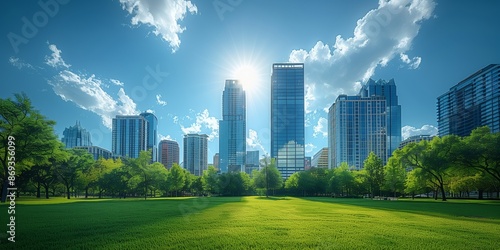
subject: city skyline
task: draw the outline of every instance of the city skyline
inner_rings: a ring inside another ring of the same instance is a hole
[[[93,144],[108,150],[112,149],[111,120],[117,115],[131,115],[153,110],[158,119],[158,139],[170,139],[181,143],[184,133],[206,133],[209,137],[208,154],[210,158],[218,151],[219,127],[217,123],[222,117],[220,97],[225,79],[241,79],[247,94],[247,150],[260,150],[261,154],[270,153],[270,82],[271,64],[279,62],[305,62],[305,150],[308,157],[327,145],[327,114],[324,107],[330,106],[340,94],[354,95],[368,78],[396,80],[402,113],[402,137],[419,134],[437,133],[436,103],[438,97],[462,80],[487,65],[500,62],[498,47],[500,36],[494,28],[500,21],[494,10],[500,8],[500,3],[492,1],[486,2],[402,1],[400,6],[384,2],[350,3],[318,0],[313,2],[289,1],[284,9],[281,1],[244,1],[224,12],[215,8],[211,2],[177,1],[182,8],[173,8],[164,2],[139,1],[135,10],[129,1],[104,1],[93,3],[70,1],[48,10],[37,2],[25,3],[5,1],[8,11],[0,28],[4,35],[1,66],[5,75],[0,96],[5,99],[14,93],[25,92],[32,99],[34,106],[50,119],[57,121],[55,131],[61,138],[64,129],[78,120],[91,134]],[[173,17],[151,20],[141,18],[149,14],[154,17]],[[84,13],[94,12],[91,19]],[[159,20],[172,26],[163,26]],[[462,19],[465,14],[472,18]]]

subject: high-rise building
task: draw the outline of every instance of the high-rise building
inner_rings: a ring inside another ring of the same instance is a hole
[[[253,170],[258,170],[259,168],[259,151],[257,150],[255,151],[247,151],[246,153],[246,157],[245,172],[250,175],[251,175]]]
[[[213,164],[216,170],[220,172],[219,165],[219,153],[216,153],[213,157]]]
[[[423,140],[430,141],[436,136],[428,135],[414,135],[416,136],[411,136],[407,138],[401,142],[398,148],[401,149],[405,147],[407,145],[411,143],[418,143]]]
[[[360,97],[383,96],[386,101],[386,112],[387,150],[387,157],[390,157],[392,154],[398,147],[401,142],[402,138],[401,129],[401,107],[398,102],[398,98],[395,84],[394,79],[387,81],[381,79],[376,81],[369,79],[365,85],[363,85],[359,93]]]
[[[112,152],[115,156],[119,157],[123,157],[138,158],[140,151],[144,151],[147,150],[148,125],[148,121],[143,116],[139,115],[126,116],[122,115],[117,115],[112,121]]]
[[[160,163],[161,163],[166,167],[164,168],[170,169],[174,163],[179,164],[179,146],[177,142],[176,141],[168,140],[161,140],[159,144],[159,155],[158,159]]]
[[[310,156],[306,156],[305,159],[305,165],[304,169],[307,170],[311,169],[312,165],[311,167],[312,160]]]
[[[463,80],[454,86],[447,92],[437,98],[437,117],[438,122],[439,136],[451,135],[468,136],[475,128],[483,126],[488,126],[492,132],[500,132],[500,64],[491,64],[486,67],[476,72]]]
[[[219,167],[222,173],[244,171],[246,152],[246,101],[245,92],[241,84],[239,84],[237,80],[226,80],[222,100],[222,120],[219,121]]]
[[[85,129],[81,127],[80,123],[76,121],[76,124],[67,128],[63,131],[63,136],[62,141],[65,145],[66,148],[73,148],[79,146],[92,146],[91,137],[90,133]]]
[[[329,148],[325,147],[321,149],[312,157],[311,164],[312,167],[321,168],[328,168],[328,149]]]
[[[329,131],[328,135],[329,151],[329,168],[337,168],[343,161],[357,169],[363,168],[363,162],[368,156],[370,152],[374,152],[385,163],[387,159],[386,108],[386,101],[384,97],[378,96],[367,97],[340,95],[329,109]]]
[[[74,148],[86,150],[87,151],[93,156],[94,160],[98,160],[100,158],[109,159],[113,157],[113,156],[112,152],[106,149],[96,146],[78,146]]]
[[[155,162],[159,161],[158,160],[158,132],[157,134],[158,121],[157,117],[152,113],[145,112],[140,114],[147,120],[147,131],[146,144],[147,150],[151,150],[152,161]]]
[[[205,134],[185,134],[183,140],[183,160],[184,168],[196,176],[200,176],[203,174],[203,170],[206,170],[208,165],[207,160],[207,156],[208,146],[207,148],[208,140],[208,136]]]
[[[271,157],[276,159],[276,165],[283,178],[286,179],[296,172],[304,170],[305,145],[304,96],[304,63],[277,63],[273,64],[271,80]]]

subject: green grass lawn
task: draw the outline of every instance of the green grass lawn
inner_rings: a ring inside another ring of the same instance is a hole
[[[208,198],[175,198],[142,200],[138,199],[117,200],[77,199],[68,200],[55,198],[49,200],[19,199],[16,206],[16,243],[6,243],[6,225],[0,232],[0,249],[216,249],[500,249],[500,201],[458,201],[438,202],[427,200],[374,201],[365,199],[295,198],[232,197],[226,198],[212,197]],[[6,203],[0,206],[0,224],[8,224]]]

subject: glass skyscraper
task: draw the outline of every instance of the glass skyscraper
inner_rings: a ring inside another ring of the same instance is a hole
[[[146,144],[147,150],[151,150],[152,161],[157,163],[158,159],[158,132],[157,134],[158,121],[157,117],[152,113],[145,112],[140,114],[147,120],[147,131]]]
[[[476,128],[482,126],[488,126],[492,132],[500,132],[500,64],[491,64],[486,67],[476,72],[460,82],[456,85],[450,88],[450,90],[437,98],[437,116],[439,132],[439,136],[451,135],[466,136],[470,135],[471,131]]]
[[[179,164],[179,146],[177,142],[176,141],[168,140],[161,140],[159,144],[159,154],[158,161],[163,164],[165,168],[170,169],[174,163]]]
[[[387,160],[387,128],[386,124],[387,120],[386,113],[387,115],[386,99],[381,96],[374,96],[368,97],[339,95],[329,110],[329,128],[328,139],[329,147],[328,168],[337,168],[343,161],[357,169],[362,169],[364,160],[368,157],[369,153],[373,152],[383,160],[384,164]]]
[[[203,174],[203,170],[206,170],[208,166],[207,160],[207,156],[208,146],[207,148],[208,140],[208,136],[205,134],[188,134],[184,135],[183,142],[183,164],[185,169],[196,176],[200,176]]]
[[[226,80],[222,98],[222,115],[223,119],[219,121],[219,166],[221,173],[244,171],[246,154],[246,96],[241,84],[239,84],[237,80]]]
[[[90,133],[85,129],[81,127],[79,122],[78,123],[77,121],[75,125],[65,129],[63,132],[63,137],[61,140],[65,145],[66,148],[72,148],[82,146],[92,146],[91,137]]]
[[[140,151],[144,151],[147,150],[148,125],[148,121],[143,116],[139,115],[129,116],[117,115],[112,121],[112,152],[115,156],[122,157],[138,158]]]
[[[394,79],[387,81],[381,79],[376,81],[369,79],[365,85],[363,85],[359,93],[360,96],[364,98],[374,96],[383,96],[386,101],[386,114],[387,122],[386,120],[387,140],[387,157],[390,157],[392,154],[398,147],[402,140],[401,127],[401,107],[398,102],[398,97],[396,91],[396,87]]]
[[[277,63],[273,64],[271,80],[271,157],[276,159],[276,164],[278,169],[281,173],[282,177],[286,179],[296,172],[304,170],[305,145],[304,96],[304,63]]]

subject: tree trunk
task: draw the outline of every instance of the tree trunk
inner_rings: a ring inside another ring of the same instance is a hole
[[[40,193],[41,186],[39,182],[38,181],[37,185],[36,189],[37,187],[36,198],[40,198],[41,196],[41,191]]]
[[[70,199],[71,197],[70,188],[67,184],[66,187],[67,199]]]
[[[49,199],[49,187],[47,186],[43,187],[45,188],[45,198],[48,199]]]
[[[442,201],[446,201],[446,199],[447,201],[445,192],[444,188],[444,185],[441,181],[440,184],[440,188],[442,196]]]
[[[88,197],[88,191],[89,187],[87,186],[85,189],[85,199],[89,198]]]
[[[481,200],[483,199],[483,190],[478,190],[478,199]]]

